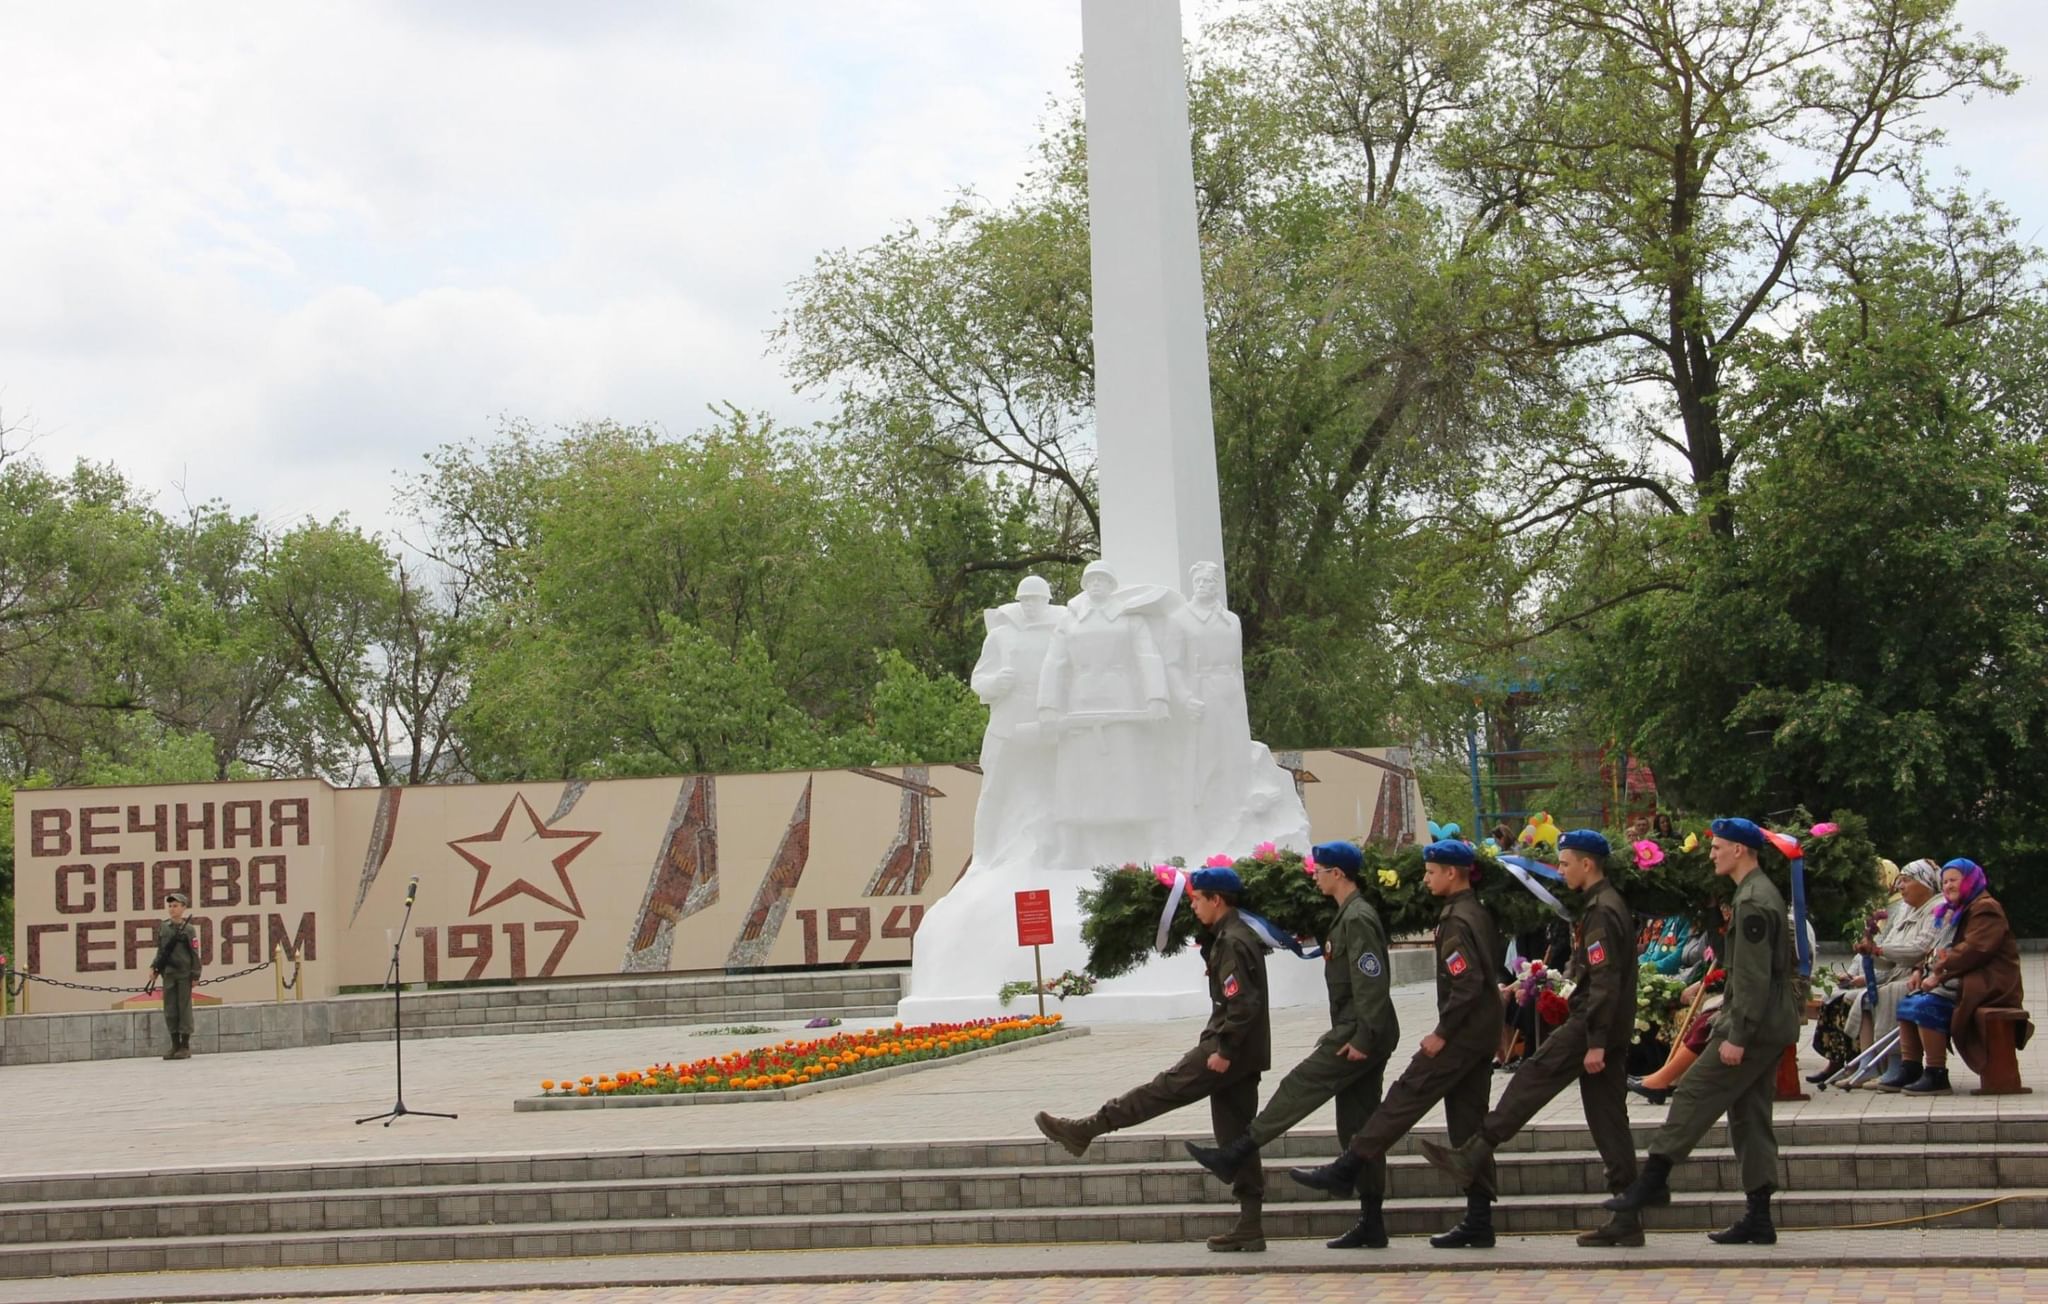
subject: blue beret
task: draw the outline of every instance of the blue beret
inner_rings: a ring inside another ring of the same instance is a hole
[[[1611,855],[1611,847],[1605,836],[1596,830],[1582,828],[1568,831],[1562,834],[1557,845],[1559,850],[1571,849],[1604,860]]]
[[[1764,832],[1757,824],[1747,819],[1735,817],[1713,819],[1710,828],[1713,836],[1738,843],[1754,850],[1762,850],[1767,842]]]
[[[1463,866],[1472,866],[1476,860],[1476,855],[1472,846],[1459,840],[1447,839],[1431,843],[1424,850],[1424,862]]]
[[[1245,889],[1241,878],[1234,868],[1224,867],[1204,867],[1196,870],[1190,875],[1189,886],[1193,889],[1211,893],[1226,893],[1240,896]]]
[[[1317,865],[1331,867],[1354,877],[1362,872],[1364,865],[1362,853],[1358,847],[1347,841],[1337,841],[1318,844],[1312,848],[1312,857]]]

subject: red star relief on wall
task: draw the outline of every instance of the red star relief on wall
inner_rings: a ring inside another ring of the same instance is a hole
[[[475,869],[476,877],[469,913],[472,917],[512,897],[522,893],[579,918],[585,917],[566,867],[601,834],[597,832],[562,830],[548,827],[522,795],[515,795],[490,831],[451,841],[447,845]],[[543,864],[552,870],[562,896],[552,895],[525,876],[523,869]],[[510,883],[486,898],[485,893],[493,870],[509,865],[514,875]],[[498,843],[499,850],[489,861],[467,848]],[[522,811],[528,827],[511,829],[514,811]]]

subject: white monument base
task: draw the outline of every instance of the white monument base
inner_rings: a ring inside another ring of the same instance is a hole
[[[914,940],[910,990],[897,1011],[904,1023],[956,1022],[1037,1011],[1036,996],[1018,997],[1005,1009],[996,995],[1003,983],[1034,979],[1032,948],[1016,945],[1015,893],[1046,888],[1050,892],[1054,944],[1041,948],[1043,976],[1049,983],[1066,970],[1083,971],[1088,952],[1081,933],[1080,891],[1095,886],[1094,871],[1034,868],[1031,864],[975,864],[951,890],[925,913]],[[1058,1012],[1074,1023],[1149,1022],[1208,1015],[1211,1007],[1203,964],[1197,947],[1192,944],[1173,957],[1155,956],[1135,971],[1098,984],[1092,995],[1047,1002],[1047,1013]],[[1321,960],[1306,961],[1282,950],[1266,959],[1272,1008],[1325,1003],[1327,992]],[[1290,784],[1268,816],[1277,825],[1258,839],[1303,853],[1308,847],[1307,816]]]

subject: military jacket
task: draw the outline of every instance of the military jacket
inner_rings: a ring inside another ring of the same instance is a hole
[[[1574,946],[1566,977],[1576,985],[1568,1001],[1572,1016],[1587,1026],[1588,1046],[1625,1051],[1634,1041],[1638,971],[1633,913],[1617,887],[1604,878],[1588,892],[1574,932]]]
[[[1774,1049],[1797,1039],[1805,982],[1798,978],[1786,902],[1776,886],[1760,868],[1750,873],[1736,889],[1727,939],[1725,999],[1714,1026],[1725,1040],[1746,1050],[1756,1045]]]
[[[155,939],[159,954],[164,954],[167,941],[170,944],[161,969],[163,975],[176,978],[196,977],[200,969],[196,939],[189,918],[184,921],[176,922],[166,919],[157,922]]]
[[[1212,1010],[1201,1040],[1231,1062],[1234,1069],[1263,1070],[1271,1066],[1270,1012],[1264,944],[1233,909],[1200,944],[1206,967]]]
[[[1435,1033],[1448,1044],[1493,1055],[1497,1049],[1505,1016],[1496,978],[1500,963],[1500,947],[1494,922],[1474,892],[1467,890],[1446,898],[1436,929],[1436,983],[1439,1018]]]
[[[1362,894],[1354,893],[1340,908],[1330,930],[1324,951],[1331,1026],[1318,1042],[1319,1049],[1333,1052],[1348,1044],[1364,1054],[1391,1053],[1399,1037],[1399,1024],[1391,999],[1391,960],[1384,926]]]

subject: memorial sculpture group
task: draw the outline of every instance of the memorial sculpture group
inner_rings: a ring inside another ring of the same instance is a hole
[[[1261,841],[1301,850],[1308,846],[1307,817],[1291,776],[1249,732],[1239,619],[1224,607],[1221,567],[1205,560],[1191,567],[1187,596],[1163,585],[1119,586],[1113,565],[1097,560],[1084,568],[1081,592],[1058,608],[1043,577],[1025,577],[1013,602],[984,613],[988,632],[971,685],[991,711],[980,760],[983,772],[970,869],[927,916],[917,935],[905,1017],[942,1019],[989,1013],[1001,983],[1019,976],[1011,923],[1014,891],[1051,888],[1056,939],[1046,972],[1082,966],[1078,895],[1098,866],[1147,865],[1177,856],[1195,865],[1212,853],[1245,854]],[[1207,1011],[1199,959],[1185,955],[1155,962],[1070,1004],[1070,1017],[1163,1018]],[[1295,999],[1320,999],[1321,973],[1304,971],[1281,989],[1301,988]]]

